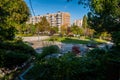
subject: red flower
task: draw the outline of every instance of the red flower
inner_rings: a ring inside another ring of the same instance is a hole
[[[79,46],[75,46],[75,44],[72,48],[72,52],[76,54],[80,54],[80,47]]]

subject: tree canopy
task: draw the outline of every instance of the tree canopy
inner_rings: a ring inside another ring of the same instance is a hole
[[[106,32],[112,33],[114,31],[120,31],[120,27],[118,27],[120,24],[120,20],[119,22],[120,18],[120,1],[118,0],[91,0],[90,7],[91,11],[92,12],[88,13],[89,22],[93,29],[94,28],[96,31],[101,32],[108,31]]]
[[[85,15],[84,14],[82,26],[85,30],[86,29],[88,25],[87,22],[87,16]]]
[[[119,39],[120,33],[119,35],[120,31],[120,0],[78,0],[79,5],[80,4],[84,4],[84,6],[89,6],[90,12],[88,14],[88,22],[89,26],[97,32],[99,33],[106,32],[110,33],[112,37],[113,42],[117,45],[120,45],[120,42],[116,40],[119,40],[120,38]],[[71,0],[67,0],[69,1]]]
[[[72,33],[76,35],[83,35],[83,29],[78,26],[74,25],[72,25],[71,28]]]
[[[1,36],[6,39],[8,39],[5,37],[10,37],[9,34],[12,35],[10,34],[14,35],[9,39],[12,39],[13,38],[15,33],[14,34],[16,27],[17,27],[21,24],[27,21],[30,14],[30,12],[26,4],[23,0],[11,0],[13,1],[7,0],[1,0],[0,3],[0,28],[1,32],[0,30],[0,36]],[[7,32],[7,29],[9,32],[9,29],[14,30],[12,33]]]
[[[51,30],[50,29],[50,25],[46,18],[47,17],[42,17],[42,18],[40,22],[36,24],[37,28],[37,32],[42,32]]]

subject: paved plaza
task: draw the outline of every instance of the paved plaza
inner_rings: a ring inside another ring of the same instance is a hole
[[[34,48],[37,53],[41,53],[42,52],[42,48],[46,46],[55,45],[56,45],[61,49],[59,50],[63,53],[71,52],[72,51],[72,47],[74,46],[78,46],[81,52],[81,55],[85,55],[85,54],[90,48],[85,45],[87,44],[68,44],[54,41],[44,41],[44,40],[49,38],[49,36],[40,36],[42,37],[37,38],[39,37],[23,37],[23,41],[25,41],[29,42],[32,47]],[[97,46],[100,48],[104,48],[106,45],[107,44],[102,44]],[[114,44],[108,43],[107,45],[109,45],[109,47],[113,45]]]

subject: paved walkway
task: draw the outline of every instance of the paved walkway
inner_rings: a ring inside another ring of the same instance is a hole
[[[67,44],[59,42],[47,41],[31,41],[30,43],[34,44],[32,45],[31,45],[36,51],[37,53],[41,53],[42,52],[42,48],[46,46],[54,45],[58,45],[58,46],[60,49],[62,53],[67,53],[68,51],[72,51],[72,47],[75,45],[79,47],[80,47],[81,54],[84,55],[84,52],[85,54],[88,49],[89,48],[85,46],[87,45],[81,44]]]
[[[40,37],[36,36],[31,36],[33,37],[22,37],[23,41],[29,41],[27,42],[32,41],[39,41],[44,40],[49,38],[49,36],[38,36]]]

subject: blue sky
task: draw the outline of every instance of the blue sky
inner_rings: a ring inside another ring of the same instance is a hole
[[[55,13],[59,11],[64,12],[69,12],[71,16],[71,23],[76,19],[82,19],[85,14],[87,14],[88,10],[89,12],[88,8],[84,8],[82,5],[78,5],[77,2],[79,0],[72,0],[71,2],[67,2],[67,0],[31,0],[32,2],[32,6],[34,10],[36,16],[37,15],[43,15],[47,13]],[[30,9],[31,11],[29,0],[25,0],[25,1]]]

